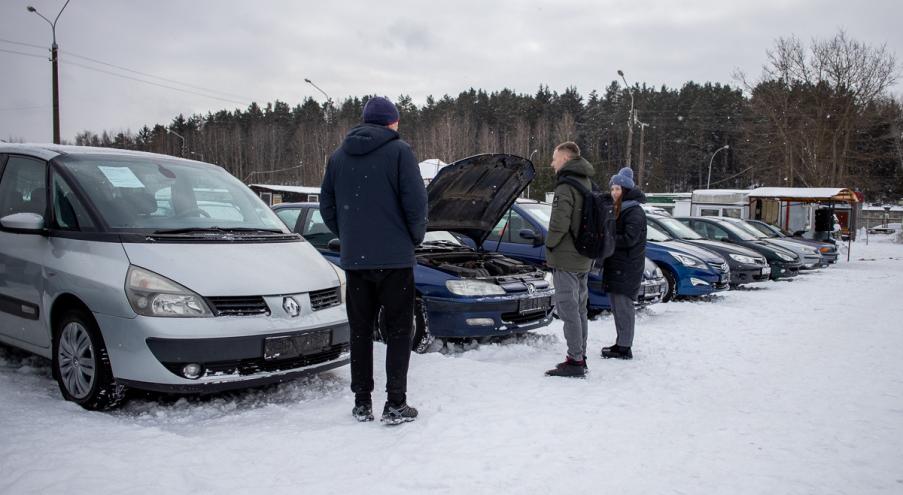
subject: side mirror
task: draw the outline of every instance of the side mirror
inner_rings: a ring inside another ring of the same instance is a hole
[[[530,229],[523,229],[518,232],[520,238],[533,241],[533,246],[537,247],[543,244],[544,242],[543,236]]]
[[[327,247],[330,251],[336,252],[340,252],[341,246],[340,239],[336,238],[329,240]]]
[[[16,213],[0,218],[0,224],[5,229],[20,233],[33,234],[41,234],[44,230],[44,219],[41,215],[33,213]]]

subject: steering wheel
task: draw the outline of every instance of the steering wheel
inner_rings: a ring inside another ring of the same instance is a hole
[[[194,207],[184,211],[176,215],[177,218],[182,218],[190,216],[193,214],[197,214],[201,217],[210,218],[211,216],[209,213],[198,207]]]

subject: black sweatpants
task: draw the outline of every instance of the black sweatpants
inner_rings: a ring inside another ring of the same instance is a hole
[[[387,344],[386,367],[388,401],[396,404],[405,402],[407,378],[412,342],[415,289],[412,268],[393,269],[347,270],[347,311],[351,333],[351,390],[359,397],[370,394],[374,390],[373,373],[373,330],[380,306],[384,308],[386,346]]]

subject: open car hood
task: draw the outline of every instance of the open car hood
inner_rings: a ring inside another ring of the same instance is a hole
[[[535,177],[534,165],[526,158],[507,154],[481,154],[457,161],[443,168],[428,186],[428,231],[446,230],[462,234],[470,238],[480,247],[496,225],[511,207],[521,193]]]

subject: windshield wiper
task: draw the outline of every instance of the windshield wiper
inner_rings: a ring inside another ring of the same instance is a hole
[[[225,234],[237,232],[246,233],[253,233],[257,232],[279,234],[285,234],[283,231],[275,229],[250,228],[242,227],[226,228],[213,226],[215,227],[193,227],[173,229],[166,229],[158,230],[153,232],[154,235],[174,235],[196,233],[216,233]]]

